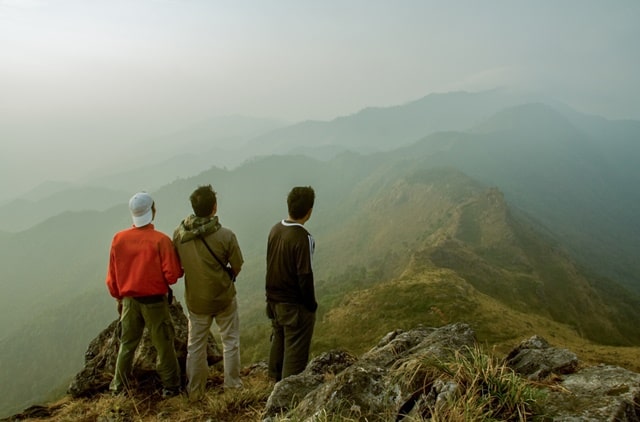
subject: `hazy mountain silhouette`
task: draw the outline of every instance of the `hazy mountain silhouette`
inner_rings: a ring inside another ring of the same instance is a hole
[[[21,195],[19,199],[31,200],[32,201],[38,201],[46,198],[57,193],[67,190],[73,189],[78,187],[77,185],[71,182],[65,181],[59,181],[49,180],[51,181],[46,181],[38,185],[29,191]]]
[[[303,148],[334,147],[340,149],[348,149],[366,153],[378,151],[387,151],[413,142],[431,133],[452,130],[466,130],[478,124],[503,108],[521,103],[531,97],[522,95],[511,94],[503,90],[497,89],[478,93],[458,92],[439,94],[431,94],[417,100],[401,105],[389,107],[373,107],[364,109],[352,115],[337,118],[330,121],[307,121],[275,130],[251,140],[249,144],[253,150],[262,153],[289,153]]]
[[[96,168],[84,178],[84,183],[131,191],[143,189],[155,190],[177,178],[192,176],[213,166],[222,167],[235,167],[253,154],[244,147],[248,140],[279,127],[284,126],[285,122],[276,119],[245,117],[232,115],[213,118],[197,122],[181,130],[147,140],[138,140],[119,156],[117,162],[109,161]]]
[[[58,190],[53,186],[47,183],[47,187],[41,187],[37,190],[25,196],[38,198],[40,199],[31,199],[19,198],[0,206],[0,229],[10,232],[18,232],[29,228],[52,216],[68,211],[85,211],[94,210],[99,211],[107,209],[119,203],[128,195],[128,191],[120,191],[102,187],[88,186],[77,187],[65,184],[56,186],[60,188],[67,185],[67,188]],[[43,196],[46,188],[55,192],[48,196]]]

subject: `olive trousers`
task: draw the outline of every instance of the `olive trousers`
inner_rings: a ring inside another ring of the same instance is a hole
[[[164,388],[172,389],[180,387],[180,371],[174,346],[175,332],[166,297],[162,297],[161,301],[150,303],[143,303],[133,298],[125,297],[123,301],[123,307],[120,319],[121,328],[120,345],[116,365],[114,377],[110,385],[110,391],[119,392],[130,388],[130,380],[135,352],[141,340],[145,326],[149,331],[152,343],[157,353],[156,369]]]
[[[267,303],[267,314],[272,324],[272,333],[268,368],[269,376],[277,381],[299,373],[305,369],[308,362],[310,346],[315,323],[315,312],[310,311],[300,304],[282,303]]]

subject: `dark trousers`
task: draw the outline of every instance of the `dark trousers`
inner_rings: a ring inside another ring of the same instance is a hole
[[[315,322],[315,312],[308,311],[303,305],[286,303],[268,303],[267,312],[272,324],[272,334],[268,368],[270,377],[278,381],[291,375],[298,374],[304,370],[308,362],[310,346]]]

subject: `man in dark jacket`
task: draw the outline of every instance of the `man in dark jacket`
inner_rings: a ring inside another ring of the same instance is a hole
[[[194,213],[183,220],[174,232],[174,244],[180,257],[185,273],[185,295],[188,312],[189,326],[186,367],[187,381],[187,392],[191,401],[200,400],[203,396],[209,371],[207,362],[206,347],[211,325],[214,319],[219,329],[223,346],[224,388],[238,388],[243,386],[240,377],[240,339],[238,310],[236,298],[235,277],[241,270],[243,259],[235,234],[230,230],[221,226],[216,215],[217,209],[216,193],[209,185],[200,187],[193,192],[190,199]]]
[[[310,187],[294,187],[287,196],[288,217],[274,225],[269,234],[267,249],[266,294],[268,315],[271,320],[273,330],[268,367],[270,377],[278,381],[291,375],[297,374],[304,370],[308,361],[310,346],[314,328],[317,305],[315,297],[312,258],[315,246],[314,239],[304,226],[311,216],[315,198],[314,190]]]

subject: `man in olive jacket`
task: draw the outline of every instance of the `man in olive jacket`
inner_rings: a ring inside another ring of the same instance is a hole
[[[243,386],[240,377],[240,344],[239,321],[234,281],[243,264],[243,258],[235,234],[230,230],[221,226],[217,216],[217,197],[210,185],[200,187],[193,192],[190,199],[194,213],[183,220],[174,232],[173,241],[181,261],[185,275],[185,297],[188,310],[189,328],[186,365],[187,385],[187,392],[191,401],[196,401],[202,398],[205,390],[208,373],[206,347],[211,325],[214,319],[219,328],[223,347],[224,373],[224,388],[238,388]]]

